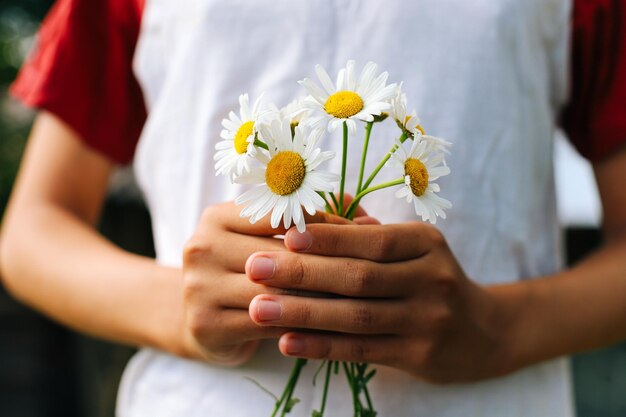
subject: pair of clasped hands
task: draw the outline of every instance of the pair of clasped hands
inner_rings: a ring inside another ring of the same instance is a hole
[[[240,207],[227,203],[206,208],[194,235],[184,249],[184,269],[185,338],[194,351],[191,356],[222,365],[239,365],[252,357],[262,339],[278,339],[278,347],[285,356],[381,364],[403,370],[420,379],[436,383],[463,382],[478,380],[504,373],[502,339],[497,327],[497,304],[490,292],[469,280],[453,255],[441,233],[433,226],[419,222],[390,225],[381,225],[361,210],[353,222],[321,211],[308,218],[306,232],[301,234],[295,229],[273,229],[266,218],[253,225],[239,215]],[[284,240],[274,237],[284,234]]]

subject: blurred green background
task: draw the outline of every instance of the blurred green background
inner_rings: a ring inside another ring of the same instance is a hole
[[[123,367],[134,350],[112,345],[76,334],[53,323],[15,302],[0,287],[0,417],[111,417],[114,413],[114,399]],[[7,87],[14,78],[33,41],[39,22],[52,4],[52,0],[1,0],[0,5],[0,215],[4,210],[18,167],[33,115],[7,96]],[[572,361],[576,402],[579,417],[626,417],[626,345],[622,344],[608,349],[577,356]],[[149,216],[126,172],[116,176],[117,182],[112,185],[100,225],[102,233],[119,245],[129,250],[146,255],[153,255]],[[600,243],[600,236],[598,230],[587,228],[577,228],[564,231],[567,244],[568,262],[574,262]]]

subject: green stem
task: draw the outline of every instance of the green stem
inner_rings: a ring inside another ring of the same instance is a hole
[[[337,211],[339,214],[343,213],[344,197],[345,182],[346,172],[347,158],[348,136],[348,130],[347,123],[343,121],[343,137],[342,160],[342,165],[340,185],[339,206]]]
[[[352,393],[354,413],[354,417],[360,417],[361,411],[360,402],[358,398],[358,393],[356,390],[354,376],[351,371],[349,367],[347,362],[342,362],[343,367]]]
[[[374,411],[373,406],[373,405],[369,392],[367,388],[367,384],[365,382],[363,385],[363,389],[368,405],[369,410]]]
[[[327,400],[329,385],[330,378],[333,365],[333,361],[328,361],[325,379],[325,383],[323,393],[322,401],[320,411],[320,417],[323,417]]]
[[[325,203],[325,208],[326,212],[331,213],[333,213],[332,207],[326,198],[325,193],[321,191],[316,192],[321,196]]]
[[[365,129],[365,137],[363,149],[361,158],[361,162],[356,193],[357,195],[361,191],[362,187],[365,164],[370,136],[373,125],[373,122],[367,122]]]
[[[398,145],[394,144],[392,147],[370,175],[366,181],[362,188],[367,188],[371,183],[379,172],[390,158],[394,152],[398,149]],[[402,143],[407,139],[407,133],[402,133],[398,140]]]
[[[284,416],[286,414],[286,410],[282,406],[288,403],[291,398],[301,370],[307,363],[307,359],[298,358],[295,362],[290,375],[286,386],[279,400],[276,404],[271,417],[275,417],[282,407],[284,409],[280,416]]]
[[[358,194],[352,201],[346,210],[344,217],[352,219],[358,205],[361,199],[366,195],[374,191],[402,184],[404,184],[404,178],[400,178],[398,179],[376,185],[369,188],[365,189]]]
[[[338,213],[339,203],[334,193],[329,193],[331,197],[331,199],[334,205],[335,209],[334,213]]]
[[[359,369],[359,378],[362,382],[362,389],[363,391],[370,411],[373,411],[373,404],[367,386],[367,382],[365,379],[365,372],[367,368],[367,364],[366,363],[362,363],[358,365]]]
[[[269,148],[267,144],[258,139],[255,139],[254,141],[254,145],[258,147],[262,148],[266,150],[269,150]]]

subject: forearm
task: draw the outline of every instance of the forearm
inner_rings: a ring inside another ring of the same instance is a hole
[[[613,240],[587,259],[576,266],[553,276],[487,288],[499,301],[500,308],[499,315],[500,326],[506,327],[502,333],[507,335],[509,367],[517,368],[559,356],[599,348],[626,339],[626,303],[623,298],[626,293],[626,236]]]
[[[124,252],[99,236],[93,228],[65,209],[52,205],[35,206],[24,209],[22,204],[21,210],[10,215],[3,231],[2,260],[2,272],[7,289],[17,298],[36,309],[73,328],[105,339],[131,345],[147,345],[176,352],[179,348],[176,341],[180,340],[182,332],[182,282],[180,270],[158,266],[153,260]]]

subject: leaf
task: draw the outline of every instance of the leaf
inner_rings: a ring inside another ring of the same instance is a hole
[[[361,411],[361,416],[364,417],[375,417],[377,416],[377,412],[373,410],[368,409],[364,409],[362,410]]]
[[[322,417],[322,413],[321,412],[317,410],[313,410],[312,415],[311,417]]]
[[[365,383],[369,382],[369,380],[374,377],[377,371],[378,370],[374,369],[370,371],[364,378]]]
[[[300,402],[300,399],[296,398],[292,398],[285,404],[284,411],[286,413],[290,413],[295,405]]]

